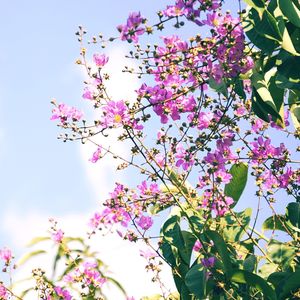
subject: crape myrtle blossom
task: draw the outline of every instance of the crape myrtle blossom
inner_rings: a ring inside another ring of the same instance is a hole
[[[100,288],[104,285],[103,284],[107,282],[107,279],[103,277],[99,271],[98,270],[98,265],[96,262],[90,261],[86,261],[82,263],[81,263],[79,267],[77,267],[72,271],[65,275],[63,279],[67,283],[83,283],[88,286],[91,285],[96,288]]]
[[[193,248],[194,251],[198,252],[202,249],[202,245],[200,241],[198,240],[197,240],[194,245]]]
[[[59,120],[62,125],[64,125],[69,121],[78,121],[83,117],[83,113],[76,108],[74,107],[69,106],[63,103],[57,105],[56,106],[52,111],[51,121],[52,120]]]
[[[188,1],[182,0],[177,0],[174,5],[170,5],[165,9],[161,12],[164,16],[171,17],[180,16],[184,15],[185,16],[190,20],[201,26],[202,24],[200,17],[200,13],[203,11],[209,11],[218,9],[221,5],[221,1],[219,0],[186,0]]]
[[[120,37],[122,41],[126,40],[131,43],[132,42],[137,43],[140,35],[144,34],[146,28],[142,25],[145,24],[146,20],[144,17],[142,17],[140,12],[132,12],[129,16],[127,20],[126,24],[121,25],[117,26],[118,31],[120,32]]]
[[[105,65],[106,65],[109,59],[109,57],[104,54],[95,53],[93,56],[93,61],[97,67],[101,68]]]
[[[57,244],[60,244],[62,241],[64,236],[64,232],[60,229],[58,229],[51,233],[51,237],[53,241]]]
[[[96,163],[102,156],[102,147],[100,146],[98,146],[97,150],[94,152],[92,156],[89,160],[90,161],[93,163]]]
[[[12,252],[9,248],[5,247],[2,249],[0,249],[0,258],[5,264],[6,265],[8,266],[10,263],[13,257]]]
[[[182,167],[185,171],[193,165],[194,161],[192,155],[185,150],[182,144],[178,144],[176,147],[175,157],[176,159],[176,167]]]
[[[1,300],[5,300],[10,298],[10,294],[9,293],[3,284],[3,283],[0,282],[0,298]]]
[[[101,122],[102,126],[106,128],[114,126],[119,127],[123,125],[121,124],[128,124],[130,120],[130,116],[128,112],[128,108],[125,103],[125,102],[121,100],[122,101],[110,101],[102,108],[103,114],[103,116]]]
[[[216,258],[214,257],[208,257],[210,258],[205,258],[201,259],[201,262],[203,266],[207,268],[211,268],[214,267],[216,260]]]
[[[102,117],[100,121],[100,125],[105,129],[108,128],[115,128],[120,127],[127,126],[135,130],[139,131],[143,129],[143,125],[139,124],[137,120],[131,118],[131,116],[129,112],[129,108],[123,100],[117,101],[115,101],[111,100],[113,101],[109,101],[104,105],[102,107]]]
[[[57,287],[54,287],[54,290],[57,296],[60,297],[65,300],[71,300],[73,299],[69,291],[59,286],[55,286]],[[48,299],[50,300],[52,298]]]
[[[87,84],[84,89],[83,91],[82,98],[88,100],[95,100],[99,93],[99,86],[102,82],[103,81],[99,78],[94,78],[85,83]]]

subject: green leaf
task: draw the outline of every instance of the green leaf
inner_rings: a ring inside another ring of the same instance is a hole
[[[285,269],[289,267],[291,263],[295,256],[295,248],[286,244],[287,243],[282,243],[278,241],[274,240],[272,240],[269,244],[267,250],[268,250],[268,254],[271,259],[273,263],[278,264],[281,268]]]
[[[300,288],[300,279],[299,281],[300,275],[300,270],[299,270],[295,272],[286,279],[281,286],[281,291],[278,297],[278,300],[282,300],[287,299],[288,296],[291,296],[291,292],[296,290]]]
[[[111,277],[106,277],[105,275],[105,279],[109,280],[107,281],[113,283],[122,293],[126,298],[127,296],[126,290],[123,287],[118,281]]]
[[[255,271],[257,264],[257,260],[255,255],[250,255],[244,260],[243,265],[243,269],[247,271],[252,273],[253,272]]]
[[[268,10],[264,10],[259,13],[257,10],[251,9],[249,12],[248,17],[251,22],[252,22],[254,30],[256,30],[258,34],[259,34],[267,39],[274,40],[278,42],[282,42],[282,35],[276,20]]]
[[[284,227],[285,221],[285,217],[282,215],[273,215],[275,216],[268,217],[264,222],[262,226],[262,230],[270,230],[274,231],[275,230],[279,230],[285,232],[287,232],[287,230],[285,226]]]
[[[268,282],[272,283],[275,288],[279,286],[286,278],[286,277],[290,275],[290,273],[288,272],[275,272],[271,274],[270,275],[267,280]]]
[[[257,289],[259,291],[263,293],[265,299],[273,300],[277,300],[277,298],[274,290],[264,279],[257,275],[247,271],[243,270],[234,270],[233,273],[231,280],[234,282],[239,283],[246,284]]]
[[[224,240],[220,234],[215,231],[214,231],[208,230],[210,231],[206,231],[205,234],[208,238],[214,242],[214,246],[216,249],[221,258],[223,264],[224,274],[225,272],[227,278],[231,278],[232,274],[232,266],[230,258],[228,249],[226,244]]]
[[[224,239],[228,242],[236,242],[240,241],[243,235],[247,229],[249,225],[251,218],[252,210],[251,208],[247,208],[247,209],[241,212],[236,213],[232,214],[228,214],[220,219],[220,225],[223,229],[223,233]]]
[[[45,250],[35,250],[37,251],[33,251],[25,255],[17,262],[17,266],[20,266],[27,262],[28,260],[36,256],[47,253]]]
[[[279,6],[282,12],[287,18],[290,22],[294,24],[295,26],[300,27],[300,11],[297,7],[293,2],[292,0],[278,0]]]
[[[233,207],[234,206],[235,206],[242,194],[247,182],[248,170],[248,165],[244,163],[239,163],[232,166],[229,172],[232,176],[230,183],[226,184],[224,192],[225,192],[225,195],[231,197],[234,201]]]
[[[180,300],[192,300],[192,297],[188,289],[185,284],[182,284],[180,292]]]
[[[185,279],[185,283],[190,292],[199,299],[203,299],[205,295],[205,290],[206,274],[201,264],[195,264],[187,273]]]
[[[184,247],[180,249],[178,249],[181,256],[184,257],[185,257],[187,264],[190,265],[190,261],[193,249],[193,245],[194,246],[197,239],[191,232],[185,231],[181,231],[184,242]]]
[[[27,245],[27,247],[30,247],[35,245],[41,242],[45,241],[50,240],[50,237],[35,237],[37,238],[33,238]]]
[[[228,92],[226,83],[222,80],[221,83],[217,83],[212,77],[210,77],[209,82],[209,86],[218,93],[223,94],[227,99],[228,95]]]
[[[284,89],[278,87],[275,82],[275,76],[272,76],[269,81],[269,90],[271,94],[277,110],[281,118],[282,119],[278,119],[277,117],[276,123],[283,128],[285,127],[284,118]]]
[[[289,203],[287,207],[286,214],[287,219],[291,224],[293,226],[299,229],[300,229],[300,203],[292,202],[293,203]]]
[[[296,90],[290,90],[289,92],[289,96],[288,101],[290,109],[291,116],[294,126],[297,130],[298,127],[300,127],[300,91]]]
[[[176,265],[176,261],[172,247],[169,243],[163,240],[161,244],[160,245],[160,249],[161,251],[163,256],[168,263],[173,267],[177,266]]]
[[[286,27],[288,31],[292,42],[295,49],[299,54],[300,52],[300,28],[296,27],[291,23],[287,23],[286,26]]]
[[[246,99],[246,95],[244,89],[243,80],[237,80],[233,83],[234,85],[234,91],[239,95],[241,99]]]
[[[248,21],[244,21],[243,24],[244,29],[247,36],[251,42],[265,53],[271,54],[274,50],[279,44],[277,41],[271,40],[265,37],[258,33],[252,23]]]
[[[277,68],[278,72],[277,71],[276,82],[277,86],[281,88],[298,89],[300,89],[300,77],[299,73],[300,67],[300,57],[297,57],[289,55],[289,56],[285,58],[282,62]]]
[[[282,16],[278,16],[280,17],[277,17],[278,27],[281,32],[283,39],[282,37],[281,47],[288,52],[293,55],[298,56],[300,55],[296,50],[294,46],[293,42],[289,33],[288,29],[286,25],[287,25],[285,21]]]
[[[269,263],[268,261],[266,262],[260,267],[258,271],[259,271],[260,275],[265,278],[268,278],[270,275],[271,274],[277,271],[278,269],[278,265],[273,263]]]
[[[191,252],[189,253],[186,251],[190,251],[186,247],[185,241],[180,228],[179,221],[180,220],[178,216],[177,215],[173,215],[165,222],[162,229],[162,233],[165,240],[178,249],[178,254],[179,252],[180,256],[187,265],[189,265],[190,261]],[[191,236],[188,236],[188,233],[185,233],[187,239],[191,239]],[[196,240],[196,238],[193,239]]]
[[[255,114],[257,116],[261,119],[268,123],[270,122],[269,115],[274,116],[279,116],[279,114],[271,107],[265,102],[264,102],[260,96],[257,92],[255,88],[253,88],[252,93],[252,110]]]
[[[283,97],[281,97],[281,92],[279,95],[280,100],[274,100],[274,98],[278,98],[277,92],[277,88],[274,82],[273,76],[275,76],[276,72],[276,68],[272,68],[266,73],[262,72],[263,65],[258,61],[253,71],[253,75],[251,76],[251,80],[253,87],[252,102],[253,100],[253,110],[259,117],[269,123],[268,113],[272,116],[273,121],[283,121],[283,109],[281,109],[283,100]],[[273,90],[274,95],[270,94]]]

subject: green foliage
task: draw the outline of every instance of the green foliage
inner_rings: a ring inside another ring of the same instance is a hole
[[[234,204],[233,206],[237,203],[241,196],[245,187],[247,182],[248,172],[248,165],[244,163],[240,163],[232,166],[229,172],[232,176],[230,183],[228,183],[225,187],[225,194],[230,197],[234,200]]]
[[[300,88],[300,79],[299,75],[300,63],[300,16],[299,3],[295,0],[272,0],[267,4],[257,1],[245,1],[250,7],[244,18],[244,25],[245,31],[249,39],[260,50],[255,53],[256,57],[256,66],[251,77],[251,82],[253,87],[252,102],[252,108],[254,113],[266,122],[270,122],[269,115],[279,126],[284,127],[283,117],[284,113],[283,107],[286,92],[289,91],[291,98],[290,110],[295,127],[299,128],[299,103],[294,104],[295,95],[298,95]]]

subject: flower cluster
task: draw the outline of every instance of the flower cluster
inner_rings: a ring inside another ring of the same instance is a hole
[[[144,26],[142,25],[146,22],[145,18],[141,16],[140,12],[134,12],[129,15],[126,24],[120,25],[117,28],[120,33],[120,36],[121,40],[127,40],[128,42],[132,42],[137,43],[140,35],[144,34],[145,30]]]
[[[221,5],[221,1],[219,0],[187,0],[189,1],[181,0],[176,0],[174,5],[170,5],[164,10],[162,10],[162,14],[165,16],[170,17],[186,16],[188,20],[190,20],[201,26],[202,24],[200,17],[201,12],[212,11],[218,9]]]
[[[94,262],[87,261],[82,263],[81,263],[79,267],[77,267],[66,275],[64,277],[64,281],[68,283],[79,283],[83,284],[87,287],[92,286],[96,288],[102,287],[104,283],[106,283],[107,279],[102,276],[98,269],[98,264]]]
[[[70,120],[75,122],[80,120],[83,116],[83,113],[76,108],[74,107],[69,106],[65,104],[61,103],[61,104],[56,105],[52,112],[51,120],[59,120],[62,125],[64,125]]]

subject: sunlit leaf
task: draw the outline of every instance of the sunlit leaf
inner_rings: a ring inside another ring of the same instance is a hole
[[[243,192],[247,182],[248,174],[248,165],[244,163],[239,163],[232,166],[229,172],[232,176],[230,183],[226,184],[225,189],[225,195],[230,197],[234,200],[234,204],[233,206],[237,203],[241,196]]]

